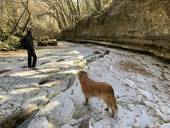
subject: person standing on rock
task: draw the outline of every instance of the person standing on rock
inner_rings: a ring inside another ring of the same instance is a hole
[[[32,31],[30,30],[28,30],[26,35],[21,39],[21,43],[23,44],[21,44],[23,48],[27,50],[28,56],[28,68],[35,68],[36,67],[37,57],[36,55],[34,46],[33,41]]]

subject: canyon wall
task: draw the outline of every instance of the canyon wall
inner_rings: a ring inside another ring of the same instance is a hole
[[[105,12],[101,12],[99,15],[93,16],[88,17],[78,23],[75,27],[68,30],[64,30],[62,34],[65,40],[77,42],[89,42],[102,44],[106,44],[112,46],[128,49],[140,51],[147,52],[165,59],[170,60],[170,1],[168,0],[113,0],[113,1],[109,8],[106,9]]]

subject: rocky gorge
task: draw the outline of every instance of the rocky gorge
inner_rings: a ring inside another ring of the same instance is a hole
[[[157,56],[166,60],[170,60],[170,7],[169,9],[170,4],[170,0],[142,0],[144,1],[138,0],[113,0],[112,4],[103,11],[98,14],[99,15],[91,16],[87,17],[81,21],[74,27],[64,31],[63,34],[63,38],[66,40],[76,42],[84,42],[82,43],[88,42],[100,44],[132,50],[150,53],[153,55]]]

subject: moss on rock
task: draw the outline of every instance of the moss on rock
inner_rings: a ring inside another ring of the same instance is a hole
[[[9,36],[7,40],[6,40],[0,44],[0,51],[8,51],[15,50],[21,48],[20,41],[19,43],[19,38],[15,36]]]

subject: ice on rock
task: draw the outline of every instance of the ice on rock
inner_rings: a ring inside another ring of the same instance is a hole
[[[91,128],[133,128],[131,127],[140,128],[148,127],[155,128],[170,128],[170,122],[169,87],[168,89],[170,76],[169,72],[170,66],[160,61],[149,56],[117,49],[109,49],[111,52],[107,55],[100,55],[100,59],[93,54],[98,47],[97,46],[89,47],[82,45],[62,42],[65,47],[59,48],[50,48],[37,49],[37,54],[40,58],[38,60],[38,70],[22,69],[24,68],[16,69],[16,65],[21,65],[20,61],[15,61],[21,57],[15,58],[15,57],[4,60],[0,60],[0,68],[6,69],[10,66],[12,71],[0,75],[0,81],[1,82],[0,89],[0,123],[5,119],[15,114],[15,109],[22,110],[36,110],[37,114],[33,118],[26,128],[79,128],[80,123],[89,114],[89,122],[87,122],[87,126]],[[103,81],[111,84],[114,89],[116,97],[119,96],[117,100],[118,104],[118,108],[117,119],[110,118],[111,113],[109,112],[103,111],[106,106],[104,102],[98,98],[93,98],[89,100],[88,106],[83,106],[84,96],[77,76],[74,84],[66,88],[61,82],[65,80],[64,76],[78,70],[81,65],[85,66],[84,62],[88,62],[86,71],[87,71],[91,79],[98,81]],[[126,71],[120,69],[120,61],[127,62],[132,62],[146,70],[146,72],[153,75],[148,75],[142,72],[141,74],[139,69],[134,68],[130,63],[124,63],[124,66],[130,66]],[[52,82],[43,85],[39,85],[40,80],[46,78],[51,78],[51,73],[55,76],[61,75],[61,81],[55,77]],[[162,74],[166,77],[163,81],[161,74]],[[77,63],[77,61],[83,61],[83,64]],[[26,64],[26,53],[25,56],[25,62],[21,64]],[[76,112],[76,118],[73,116]],[[91,59],[89,62],[87,58]],[[166,122],[168,124],[162,124]]]
[[[47,121],[46,117],[38,117],[40,118],[36,118],[32,120],[28,127],[29,128],[48,128],[49,127],[48,120]]]
[[[68,123],[60,127],[63,128],[76,128],[72,126]]]
[[[148,125],[152,120],[152,118],[143,110],[141,114],[140,114],[136,117],[135,122],[133,126],[136,127],[140,127],[145,128],[143,127],[148,127]]]
[[[74,106],[73,102],[67,97],[63,96],[63,97],[61,96],[59,97],[57,97],[52,100],[40,113],[40,115],[45,115],[50,120],[53,122],[56,122],[56,124],[61,125],[66,123],[70,120],[75,109]]]
[[[152,93],[148,91],[140,89],[138,89],[143,96],[148,100],[149,100],[153,101],[154,99]]]
[[[136,89],[137,88],[135,84],[132,80],[128,79],[125,79],[124,81],[126,85],[133,89]]]
[[[160,110],[165,114],[170,115],[170,106],[160,105]]]
[[[133,111],[135,108],[136,107],[132,104],[128,104],[128,107],[130,111]]]
[[[114,125],[114,120],[111,118],[106,118],[97,122],[94,122],[92,119],[89,124],[89,128],[113,128],[115,124]]]
[[[156,108],[156,104],[154,104],[154,103],[150,101],[144,100],[143,102],[147,107],[152,108]]]
[[[160,110],[156,109],[156,113],[166,122],[169,122],[170,120],[170,115],[163,114]]]
[[[159,127],[161,128],[170,128],[170,123],[166,123],[168,124],[164,124]]]

